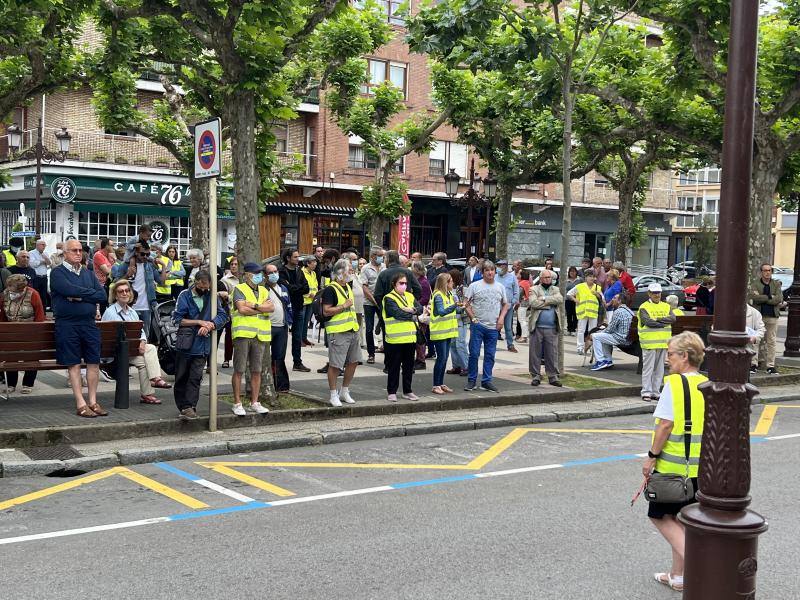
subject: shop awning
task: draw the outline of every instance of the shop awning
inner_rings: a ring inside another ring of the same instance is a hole
[[[294,203],[275,201],[268,201],[266,204],[267,211],[272,213],[281,212],[279,213],[305,214],[312,215],[317,214],[339,216],[351,216],[355,214],[357,208],[353,207],[334,206],[308,203]]]

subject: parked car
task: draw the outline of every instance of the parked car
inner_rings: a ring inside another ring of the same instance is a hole
[[[701,276],[707,275],[711,276],[715,275],[715,266],[704,266],[699,269],[699,274],[695,261],[683,261],[675,264],[668,268],[667,272],[670,280],[674,283],[679,283],[684,279],[695,279]]]
[[[684,299],[683,306],[686,310],[690,310],[696,308],[696,294],[700,284],[694,284],[684,288],[684,293],[685,295]]]
[[[780,281],[784,301],[788,301],[790,294],[790,289],[794,279],[794,274],[792,270],[786,269],[782,269],[779,271],[773,271],[773,278]]]
[[[682,305],[685,300],[685,293],[683,288],[679,285],[673,283],[666,278],[654,275],[643,275],[632,279],[636,290],[631,308],[636,311],[644,302],[648,300],[648,288],[650,284],[657,283],[661,285],[662,291],[662,301],[669,295],[676,295],[678,298],[678,306]]]

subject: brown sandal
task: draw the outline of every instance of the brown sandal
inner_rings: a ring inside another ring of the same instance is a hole
[[[88,418],[94,418],[98,416],[86,405],[84,405],[77,409],[76,414],[81,417]]]
[[[151,394],[152,395],[141,395],[140,403],[144,404],[159,405],[163,403],[159,400],[156,396]]]
[[[99,404],[96,403],[91,405],[87,405],[87,406],[91,411],[95,413],[96,416],[108,416],[109,413],[102,408]]]

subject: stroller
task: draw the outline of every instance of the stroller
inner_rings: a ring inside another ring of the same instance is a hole
[[[157,339],[158,359],[164,372],[170,375],[175,375],[175,365],[176,353],[175,346],[178,327],[172,323],[172,315],[176,304],[175,300],[171,300],[158,304],[154,317],[154,321],[157,326]]]

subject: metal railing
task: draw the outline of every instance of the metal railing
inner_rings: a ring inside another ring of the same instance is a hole
[[[644,275],[654,275],[669,279],[667,269],[657,268],[650,265],[639,265],[633,264],[626,267],[628,272],[634,277]]]

